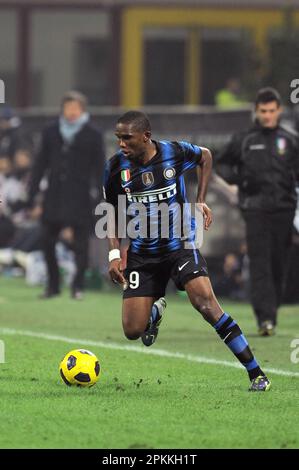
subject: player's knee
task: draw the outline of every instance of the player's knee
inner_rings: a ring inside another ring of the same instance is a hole
[[[136,332],[126,331],[124,329],[124,333],[127,339],[130,340],[135,340],[139,339],[141,335],[140,334]]]
[[[144,330],[145,329],[143,329],[137,325],[127,324],[123,324],[123,330],[125,335],[127,339],[132,340],[137,340],[143,334]]]
[[[201,295],[195,296],[195,297],[192,303],[195,308],[202,314],[205,319],[210,319],[213,314],[213,304],[214,298],[212,292],[210,293],[206,293],[205,295]]]

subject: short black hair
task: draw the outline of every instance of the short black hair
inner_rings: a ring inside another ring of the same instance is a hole
[[[138,111],[129,111],[124,114],[118,119],[117,123],[130,124],[131,124],[133,128],[137,131],[142,132],[147,132],[145,131],[151,132],[151,125],[149,120],[146,114],[142,112]]]
[[[271,87],[266,87],[259,90],[256,97],[255,104],[256,108],[259,104],[263,103],[263,104],[275,101],[279,107],[281,104],[281,97],[278,91],[275,89]]]

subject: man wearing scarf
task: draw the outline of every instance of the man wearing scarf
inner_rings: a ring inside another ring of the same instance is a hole
[[[93,186],[98,188],[102,179],[102,173],[105,160],[103,148],[103,141],[101,132],[90,123],[90,117],[87,111],[87,102],[85,96],[75,91],[70,91],[63,96],[61,104],[61,114],[58,119],[43,131],[40,151],[35,162],[29,187],[29,205],[33,205],[34,198],[39,191],[40,183],[43,177],[47,177],[47,187],[44,194],[42,219],[43,233],[43,247],[48,273],[48,282],[42,298],[50,298],[60,293],[60,287],[59,270],[55,253],[55,245],[61,233],[75,253],[76,272],[71,285],[71,296],[76,299],[81,299],[84,286],[84,275],[88,261],[88,241],[91,230],[92,214],[92,203],[90,195]]]

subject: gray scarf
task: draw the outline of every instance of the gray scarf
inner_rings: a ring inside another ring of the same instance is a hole
[[[84,126],[89,120],[90,116],[89,117],[89,113],[85,112],[75,121],[71,122],[67,120],[62,116],[60,116],[59,121],[59,129],[61,136],[62,136],[65,143],[70,144],[74,141],[75,137],[77,134]]]

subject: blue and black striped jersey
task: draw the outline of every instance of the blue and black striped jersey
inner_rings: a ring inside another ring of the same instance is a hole
[[[200,147],[183,141],[177,142],[160,141],[155,143],[157,147],[157,153],[147,164],[136,163],[130,160],[119,150],[106,164],[104,187],[104,194],[106,201],[118,207],[118,195],[126,195],[126,205],[127,213],[131,212],[130,217],[136,219],[138,212],[134,212],[135,203],[143,203],[146,209],[147,217],[151,219],[151,228],[144,234],[140,229],[141,235],[131,239],[130,250],[138,254],[161,254],[180,249],[182,245],[182,233],[178,236],[176,228],[177,218],[182,224],[182,206],[187,203],[185,185],[183,173],[187,170],[194,168],[199,164],[202,156],[202,151]],[[166,203],[171,209],[168,222],[169,230],[166,237],[160,230],[163,214],[159,212],[157,217],[156,208],[162,203]],[[187,209],[187,224],[190,228],[187,239],[191,240],[194,235],[195,221],[186,204],[185,209],[185,218]],[[157,228],[152,234],[152,225]],[[129,211],[131,205],[133,210]],[[186,224],[186,217],[183,222]]]

